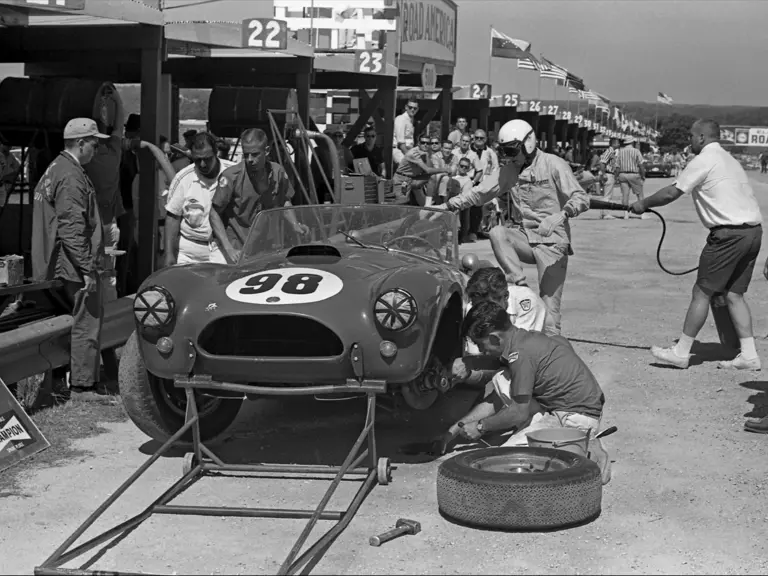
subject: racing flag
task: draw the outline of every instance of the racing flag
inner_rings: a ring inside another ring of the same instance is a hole
[[[673,99],[664,93],[663,92],[659,92],[657,98],[657,102],[668,105],[672,105],[674,101],[673,100]]]
[[[534,57],[530,54],[531,43],[523,40],[513,38],[496,30],[495,28],[491,28],[491,56],[494,57],[512,59],[522,59],[536,61]]]

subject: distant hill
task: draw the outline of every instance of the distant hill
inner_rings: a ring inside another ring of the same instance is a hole
[[[713,119],[722,125],[751,126],[768,126],[768,107],[728,106],[719,106],[688,104],[678,104],[668,105],[658,104],[658,116],[660,123],[674,115]],[[655,120],[657,107],[657,103],[639,102],[611,103],[623,108],[625,112],[641,122],[653,127]]]

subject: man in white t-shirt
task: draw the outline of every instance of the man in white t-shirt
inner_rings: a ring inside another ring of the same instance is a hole
[[[414,118],[419,109],[419,103],[414,99],[409,99],[402,114],[396,117],[394,121],[393,149],[393,161],[396,166],[400,163],[407,152],[414,147]]]
[[[219,177],[224,170],[235,163],[217,157],[216,139],[210,134],[205,132],[197,132],[191,144],[191,156],[193,163],[177,173],[170,185],[166,207],[165,240],[166,246],[165,265],[214,262],[227,263],[213,238],[209,217],[213,196],[217,189]]]
[[[761,212],[745,171],[739,162],[719,145],[720,128],[717,122],[710,120],[698,120],[691,128],[691,150],[695,155],[672,185],[663,188],[652,196],[633,204],[630,209],[637,214],[642,214],[649,208],[665,206],[685,194],[690,194],[702,224],[710,230],[706,245],[701,254],[696,282],[680,339],[676,345],[668,348],[653,346],[650,351],[656,359],[683,369],[688,368],[691,348],[695,338],[705,323],[713,296],[725,294],[731,319],[740,341],[740,353],[734,360],[719,363],[719,367],[746,370],[761,370],[761,363],[756,351],[750,310],[743,297],[749,286],[762,239]]]
[[[511,284],[507,282],[505,272],[500,267],[490,267],[477,269],[467,283],[466,293],[470,303],[466,312],[480,302],[490,300],[506,308],[515,327],[531,331],[542,332],[547,322],[547,309],[540,297],[528,286]],[[479,350],[469,341],[466,348],[469,354],[480,354]]]

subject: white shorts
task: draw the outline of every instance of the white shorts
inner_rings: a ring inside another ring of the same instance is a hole
[[[189,240],[180,235],[177,264],[204,263],[226,263],[226,260],[214,240],[207,245]]]

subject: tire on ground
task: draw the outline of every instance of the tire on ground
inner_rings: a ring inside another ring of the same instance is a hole
[[[123,348],[119,364],[119,385],[120,395],[127,414],[140,430],[157,441],[165,442],[184,425],[184,417],[172,410],[163,396],[163,381],[149,373],[146,369],[139,350],[137,333],[134,332]],[[243,399],[217,399],[216,406],[207,412],[203,411],[200,420],[201,441],[210,441],[224,433],[234,421],[243,403]],[[192,442],[192,434],[189,430],[181,439],[186,442]]]
[[[498,529],[525,530],[548,529],[572,525],[597,517],[601,510],[602,484],[599,466],[587,458],[565,451],[540,448],[502,448],[478,449],[463,453],[443,462],[438,469],[437,484],[437,498],[440,511],[447,516],[465,524]],[[490,456],[503,458],[525,454],[557,459],[569,466],[564,470],[530,473],[518,473],[481,470],[476,467],[479,461]]]

